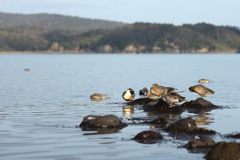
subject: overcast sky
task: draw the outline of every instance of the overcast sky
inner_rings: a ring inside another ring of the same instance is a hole
[[[109,20],[124,22],[129,23],[140,22],[163,23],[168,23],[178,25],[187,24],[185,23],[194,24],[204,22],[216,25],[227,25],[240,27],[240,0],[0,0],[0,12],[17,13],[29,14],[38,13],[52,13],[64,15],[76,16],[86,18]]]

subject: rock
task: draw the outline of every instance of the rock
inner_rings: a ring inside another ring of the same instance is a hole
[[[210,137],[200,137],[199,139],[195,139],[191,141],[188,142],[184,147],[188,148],[186,149],[202,148],[207,148],[212,146],[215,145],[215,141]]]
[[[198,128],[195,122],[196,121],[191,118],[191,117],[187,117],[189,118],[181,119],[168,126],[165,130],[168,132],[172,132],[186,134],[208,134],[212,135],[217,133],[216,132],[211,130],[208,130],[204,128]]]
[[[216,144],[212,147],[212,148],[206,155],[204,158],[208,160],[239,160],[240,158],[240,145],[239,143],[231,142],[220,142]]]
[[[135,140],[136,140],[140,142],[141,143],[148,143],[146,144],[152,143],[156,143],[156,141],[164,139],[163,138],[163,136],[161,134],[154,131],[143,131],[139,133],[132,139]]]
[[[184,132],[187,133],[196,129],[197,131],[198,127],[196,125],[195,121],[193,119],[189,117],[190,118],[181,119],[168,126],[166,129],[168,131],[180,132]]]
[[[85,117],[84,116],[83,120],[79,126],[79,127],[84,128],[120,128],[125,127],[128,125],[124,123],[123,123],[119,118],[114,115],[96,116],[98,115],[90,115]]]
[[[167,124],[167,122],[165,118],[159,117],[155,119],[150,122],[150,124],[156,124],[163,125]]]
[[[186,109],[190,112],[194,112],[193,113],[201,111],[211,111],[213,109],[220,108],[220,107],[215,105],[208,101],[202,98],[197,98],[197,99],[193,101],[194,100],[187,102],[183,103],[180,107]]]
[[[149,102],[150,101],[152,100],[148,98],[138,98],[140,99],[136,99],[132,101],[125,103],[128,105],[143,105]]]
[[[162,99],[154,99],[156,100],[152,100],[147,103],[143,106],[144,111],[149,111],[147,112],[151,111],[155,112],[168,113],[181,113],[183,111],[182,108],[178,107],[180,106],[170,107],[170,105]]]
[[[232,138],[239,139],[240,137],[240,133],[236,133],[238,134],[231,134],[225,136],[228,138]]]
[[[193,101],[193,100],[189,102],[186,102],[181,105],[183,107],[193,107],[198,108],[196,107],[203,108],[217,108],[217,106],[216,106],[210,102],[202,98],[197,98],[197,99]]]

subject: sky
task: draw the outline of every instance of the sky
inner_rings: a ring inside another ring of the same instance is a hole
[[[0,12],[30,14],[41,13],[58,14],[86,18],[108,20],[129,23],[141,22],[158,23],[165,23],[177,25],[202,23],[203,22],[218,25],[226,25],[240,27],[240,0],[39,0],[0,0]]]

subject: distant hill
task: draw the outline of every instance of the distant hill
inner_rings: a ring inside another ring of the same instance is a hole
[[[233,53],[240,52],[240,30],[238,27],[226,26],[215,26],[211,24],[203,23],[193,24],[185,24],[181,26],[177,26],[170,24],[139,23],[124,25],[108,29],[106,23],[105,24],[107,29],[102,28],[98,28],[88,31],[83,32],[84,29],[69,28],[66,26],[74,26],[80,18],[74,17],[44,14],[32,15],[27,15],[31,17],[28,22],[26,19],[22,22],[18,19],[15,20],[5,17],[12,16],[12,14],[5,14],[4,23],[0,20],[0,25],[7,24],[11,26],[0,27],[0,51],[18,51],[41,52],[72,52],[95,53],[221,53]],[[85,26],[90,29],[92,22]],[[56,20],[58,16],[62,20]],[[53,22],[55,21],[62,21],[61,23]],[[63,24],[62,18],[66,20]],[[34,18],[31,16],[36,16],[39,18]],[[70,20],[67,18],[74,19],[76,20]],[[3,12],[0,16],[4,16]]]
[[[112,21],[100,20],[83,18],[53,14],[42,13],[40,14],[18,14],[6,13],[0,12],[0,27],[6,27],[27,26],[40,26],[47,27],[53,29],[62,29],[77,30],[83,32],[99,29],[110,29],[120,27],[121,27],[128,24],[119,22]]]
[[[176,26],[169,24],[162,24],[140,23],[135,23],[135,24],[119,28],[106,32],[105,33],[100,40],[99,40],[90,47],[90,49],[96,52],[110,52],[133,53],[198,53],[227,52],[237,52],[240,48],[240,32],[239,28],[235,27],[225,26],[215,26],[211,24],[200,23],[193,25],[187,24],[180,26]],[[85,48],[81,44],[80,47]]]

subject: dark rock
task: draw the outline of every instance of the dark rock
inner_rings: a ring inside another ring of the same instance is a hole
[[[182,108],[176,105],[175,107],[170,107],[170,105],[162,99],[154,99],[156,100],[152,100],[147,103],[143,106],[144,111],[151,112],[151,111],[154,112],[169,113],[181,113],[183,111]]]
[[[185,132],[191,131],[195,129],[199,129],[198,128],[195,123],[195,122],[192,118],[188,117],[190,118],[181,119],[168,126],[166,129],[168,131],[187,131]]]
[[[197,99],[193,101],[194,100],[187,102],[184,103],[180,106],[185,107],[190,107],[201,108],[199,109],[204,108],[219,108],[219,107],[206,100],[202,98],[197,98]]]
[[[240,137],[240,133],[236,134],[231,134],[225,136],[228,138],[234,138],[239,139]]]
[[[119,118],[114,115],[96,116],[98,115],[91,115],[84,117],[84,118],[80,125],[79,126],[79,127],[84,128],[118,128],[125,127],[128,125],[124,123],[119,119]]]
[[[165,130],[169,132],[172,132],[186,134],[216,134],[216,132],[211,130],[209,130],[202,128],[198,128],[196,125],[195,120],[193,120],[193,119],[189,117],[190,118],[181,119],[168,126]]]
[[[221,107],[215,105],[208,101],[202,98],[197,98],[197,99],[193,101],[194,100],[187,102],[184,103],[179,107],[187,109],[190,112],[196,112],[203,111],[205,112],[213,110],[211,109],[216,109]]]
[[[220,142],[216,144],[215,144],[212,148],[206,155],[204,158],[208,160],[239,160],[240,158],[240,145],[239,143],[231,142]]]
[[[150,101],[152,100],[148,98],[138,98],[140,99],[136,99],[132,101],[125,103],[128,105],[143,105],[149,102]]]
[[[162,140],[163,138],[163,136],[159,133],[152,131],[143,131],[139,133],[132,139],[135,140],[136,140],[140,142],[141,143],[148,143],[146,144],[152,143],[156,143],[157,140]]]
[[[150,122],[150,124],[156,124],[163,125],[167,124],[167,122],[165,118],[159,117],[155,119]]]
[[[210,137],[200,137],[199,139],[195,139],[191,141],[188,142],[184,147],[188,148],[186,149],[202,148],[207,148],[212,146],[215,145],[215,141]]]

